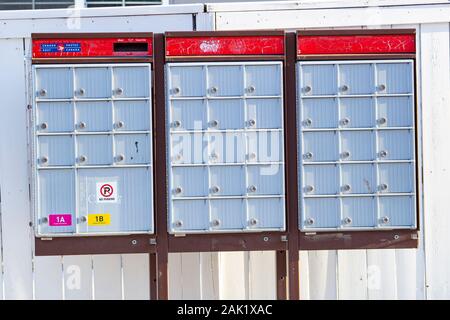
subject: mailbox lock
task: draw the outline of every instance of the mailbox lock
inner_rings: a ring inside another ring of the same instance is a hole
[[[48,223],[48,218],[46,217],[42,217],[44,218],[41,218],[40,222],[43,224]]]
[[[303,121],[303,125],[306,127],[310,127],[312,124],[312,120],[309,118],[308,118]]]
[[[216,87],[211,87],[210,89],[210,93],[214,94],[218,92],[218,88]]]
[[[313,218],[309,218],[306,220],[306,224],[311,225],[313,225],[315,221],[314,220]]]
[[[123,93],[123,89],[122,88],[118,88],[115,90],[115,94],[118,95],[122,95]]]
[[[178,220],[174,223],[175,227],[179,228],[182,227],[183,223],[181,220]]]
[[[122,154],[120,154],[116,156],[116,162],[120,162],[124,160],[125,158],[126,157]]]
[[[247,92],[250,93],[254,93],[256,89],[254,86],[250,86],[247,88]]]
[[[388,151],[383,150],[379,152],[379,157],[384,158],[386,157],[388,153],[386,152]]]
[[[77,126],[78,126],[78,129],[85,129],[87,126],[85,122],[79,122]]]
[[[349,157],[350,156],[350,152],[348,151],[343,151],[341,154],[341,158],[343,158],[344,159]]]
[[[85,155],[81,155],[80,157],[79,155],[78,161],[81,163],[83,163],[87,161],[87,157]]]
[[[178,187],[175,188],[174,191],[175,194],[179,194],[182,193],[182,188],[178,186]]]
[[[118,121],[117,123],[116,121],[115,127],[118,129],[123,128],[125,125],[126,124],[122,121]]]
[[[78,95],[83,96],[85,93],[85,89],[81,88],[78,90]]]
[[[253,226],[257,224],[258,222],[259,221],[255,218],[251,218],[249,221],[249,224]]]
[[[381,222],[384,224],[387,224],[389,221],[389,217],[385,216],[381,218]]]
[[[210,156],[210,158],[212,161],[216,161],[218,159],[218,155],[216,153],[212,153]]]
[[[384,91],[386,89],[386,85],[385,84],[381,84],[378,86],[378,90],[380,91]]]
[[[48,161],[48,157],[44,156],[40,158],[40,163],[42,164],[46,164]]]
[[[346,85],[342,85],[340,89],[341,89],[342,92],[345,92],[349,90],[349,87]]]
[[[217,127],[218,125],[218,121],[216,120],[211,120],[209,123],[210,127]]]
[[[132,245],[135,245],[139,242],[137,240],[133,240],[131,241]]]
[[[377,122],[380,126],[381,125],[386,124],[387,120],[386,118],[382,117],[378,119]]]
[[[307,152],[303,155],[304,159],[312,159],[313,158],[313,154],[311,152]]]
[[[172,89],[173,94],[179,94],[181,91],[179,87],[176,87]]]
[[[248,121],[248,126],[252,127],[256,125],[256,120],[252,119],[251,119],[249,120]]]
[[[219,186],[214,186],[212,187],[211,188],[211,192],[214,193],[218,193],[220,190]]]
[[[304,189],[305,191],[306,192],[312,192],[314,189],[315,188],[311,185],[307,185],[307,187],[306,185]]]
[[[253,152],[248,155],[249,160],[255,160],[256,158],[256,153]]]
[[[178,154],[174,156],[174,160],[176,161],[180,161],[182,159],[182,155],[180,154]]]
[[[255,185],[252,185],[248,187],[248,191],[251,192],[256,192],[257,188]]]
[[[48,128],[48,124],[45,122],[43,122],[42,124],[41,122],[40,129],[44,130]]]
[[[311,92],[312,89],[311,86],[305,86],[304,88],[304,92],[307,93]]]
[[[343,220],[345,224],[351,224],[352,223],[352,219],[349,217],[345,217],[347,218],[343,218],[345,219]]]
[[[344,126],[348,125],[350,123],[350,119],[346,118],[342,118],[344,119],[341,119],[340,124]]]
[[[42,89],[39,91],[39,95],[42,96],[46,96],[47,94],[47,90],[46,89]]]
[[[387,190],[388,186],[389,185],[382,183],[384,184],[380,184],[379,186],[379,190],[381,191],[383,191]]]
[[[212,226],[215,226],[216,227],[220,225],[220,220],[216,219],[215,218],[212,222]]]
[[[84,216],[83,216],[79,218],[78,217],[78,222],[81,223],[88,221],[86,220],[88,219]]]
[[[346,192],[351,190],[351,186],[347,184],[346,184],[342,186],[341,189],[342,191]]]

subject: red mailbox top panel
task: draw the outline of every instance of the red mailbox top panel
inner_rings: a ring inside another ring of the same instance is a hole
[[[409,33],[375,34],[323,34],[303,34],[300,32],[297,39],[297,55],[340,55],[373,54],[411,54],[415,53],[415,34],[410,31]]]
[[[284,35],[245,35],[239,36],[235,35],[229,36],[223,36],[168,36],[166,39],[166,56],[171,57],[182,57],[221,56],[240,56],[275,55],[284,55]]]
[[[87,38],[81,37],[59,38],[41,38],[33,39],[32,44],[32,57],[41,59],[46,58],[58,59],[59,58],[98,58],[143,57],[151,57],[153,53],[153,44],[152,37],[127,36],[123,37],[93,37]]]

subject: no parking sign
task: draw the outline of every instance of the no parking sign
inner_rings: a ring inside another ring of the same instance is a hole
[[[116,203],[117,201],[117,182],[102,182],[96,184],[97,196],[97,202],[103,202]]]

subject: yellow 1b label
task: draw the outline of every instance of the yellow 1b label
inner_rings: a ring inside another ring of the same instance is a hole
[[[103,213],[105,214],[89,214],[88,217],[88,225],[91,226],[95,226],[110,225],[111,221],[111,215],[107,213]]]

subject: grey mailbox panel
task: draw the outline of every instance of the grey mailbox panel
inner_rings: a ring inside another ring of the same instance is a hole
[[[282,62],[231,62],[229,63],[170,63],[166,65],[168,161],[168,194],[169,208],[168,227],[170,233],[200,233],[223,232],[277,231],[285,229],[284,153],[282,75]]]
[[[33,112],[34,162],[34,210],[37,236],[97,235],[110,234],[153,233],[152,119],[151,82],[151,64],[128,64],[76,65],[51,65],[33,66],[35,96]]]
[[[416,228],[416,189],[413,60],[399,60],[297,62],[297,93],[298,97],[297,114],[299,185],[299,228],[304,231],[356,230],[374,230],[406,228]]]

